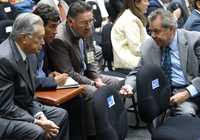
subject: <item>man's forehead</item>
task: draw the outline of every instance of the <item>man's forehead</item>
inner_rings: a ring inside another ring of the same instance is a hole
[[[83,19],[88,19],[93,18],[93,14],[92,11],[86,11],[77,15],[76,19],[82,20]]]

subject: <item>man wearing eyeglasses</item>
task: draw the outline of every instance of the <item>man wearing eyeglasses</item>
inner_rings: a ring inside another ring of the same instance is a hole
[[[63,22],[58,26],[56,38],[48,49],[48,59],[49,63],[52,67],[53,72],[55,70],[62,73],[66,73],[81,84],[86,84],[85,89],[85,96],[84,100],[86,101],[86,116],[88,128],[88,135],[95,135],[94,129],[95,130],[93,118],[92,105],[92,100],[93,94],[96,90],[96,89],[101,87],[107,84],[116,84],[119,82],[116,80],[110,79],[107,77],[99,75],[99,69],[94,56],[95,52],[94,45],[93,47],[92,32],[93,24],[94,20],[92,12],[92,8],[86,3],[82,1],[78,1],[71,4],[68,11],[67,22]],[[90,138],[93,139],[95,138]]]
[[[0,139],[30,140],[61,139],[69,140],[69,126],[68,115],[65,110],[60,108],[43,105],[38,102],[34,100],[35,86],[34,75],[31,64],[29,59],[31,54],[34,54],[39,52],[44,41],[43,38],[45,33],[42,19],[38,16],[31,13],[23,13],[18,16],[15,21],[13,25],[13,29],[9,38],[3,42],[0,46],[0,98]]]

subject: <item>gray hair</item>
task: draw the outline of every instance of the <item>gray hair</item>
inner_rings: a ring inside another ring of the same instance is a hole
[[[162,9],[158,9],[154,11],[148,16],[148,21],[149,23],[153,22],[159,15],[162,19],[162,27],[167,28],[172,27],[176,28],[177,26],[177,21],[176,19],[170,11]]]
[[[39,25],[43,25],[43,21],[42,20],[39,16],[32,13],[22,13],[17,16],[15,20],[12,28],[11,37],[13,37],[13,39],[16,39],[16,37],[22,34],[31,34],[35,32],[36,31],[36,27],[34,26]]]

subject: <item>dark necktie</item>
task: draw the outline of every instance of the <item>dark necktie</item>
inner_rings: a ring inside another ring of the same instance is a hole
[[[164,51],[163,61],[162,66],[163,71],[164,71],[170,85],[171,85],[171,75],[172,71],[171,66],[171,61],[170,50],[171,48],[170,47],[166,47]]]
[[[79,42],[79,46],[81,57],[81,73],[83,74],[86,69],[85,59],[84,48],[85,50],[84,46],[84,42],[83,39],[80,39]]]

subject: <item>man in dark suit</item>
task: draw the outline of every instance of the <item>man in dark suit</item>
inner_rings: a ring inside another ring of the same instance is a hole
[[[48,60],[51,67],[51,70],[55,70],[62,73],[67,73],[74,79],[81,84],[86,84],[85,89],[85,96],[84,100],[86,101],[86,114],[87,124],[90,125],[87,130],[89,135],[95,135],[95,131],[93,119],[92,104],[92,98],[94,93],[96,89],[107,84],[117,84],[118,81],[109,78],[105,76],[101,76],[99,73],[99,69],[97,64],[95,60],[95,50],[93,45],[92,34],[92,29],[94,18],[93,20],[92,8],[86,3],[82,1],[78,1],[70,5],[67,18],[67,22],[63,22],[58,26],[56,38],[48,49]],[[94,128],[91,131],[90,128]]]
[[[32,58],[32,64],[36,66],[35,67],[34,69],[36,74],[36,84],[37,90],[41,90],[56,89],[57,86],[59,85],[63,85],[68,77],[66,73],[61,73],[54,71],[55,72],[50,72],[50,70],[48,70],[48,63],[46,51],[49,45],[53,40],[54,39],[57,32],[57,27],[60,22],[60,19],[58,11],[52,7],[48,5],[44,4],[39,4],[33,12],[35,14],[41,17],[44,23],[45,34],[44,37],[44,44],[41,46],[43,46],[39,53],[37,55],[37,60],[36,60]]]
[[[0,135],[0,139],[8,138],[15,139],[30,139],[34,140],[55,139],[62,139],[69,140],[68,135],[69,127],[68,116],[67,112],[63,109],[55,107],[45,106],[34,100],[35,87],[34,74],[32,70],[32,66],[29,60],[29,55],[34,53],[38,53],[43,43],[44,30],[43,23],[42,19],[38,16],[31,13],[25,13],[19,15],[16,19],[13,25],[13,29],[9,38],[3,42],[0,46],[0,97],[0,128],[1,126]]]
[[[198,0],[193,0],[193,3],[194,9],[191,14],[188,18],[184,26],[185,29],[187,30],[196,31],[200,31],[200,1]]]
[[[174,113],[177,114],[186,114],[195,115],[197,107],[195,103],[188,99],[195,97],[200,91],[199,65],[200,65],[200,32],[191,32],[181,29],[176,29],[176,21],[173,16],[169,11],[159,9],[151,13],[149,17],[150,29],[152,38],[151,38],[144,42],[141,48],[142,57],[141,62],[138,66],[138,70],[140,65],[153,64],[158,65],[162,67],[169,81],[173,95],[170,99],[171,104],[177,105],[176,109]],[[137,69],[136,69],[131,72],[126,80],[125,85],[121,90],[121,94],[132,94],[132,89],[135,90],[135,86],[136,82],[135,81],[136,77],[135,76]]]

